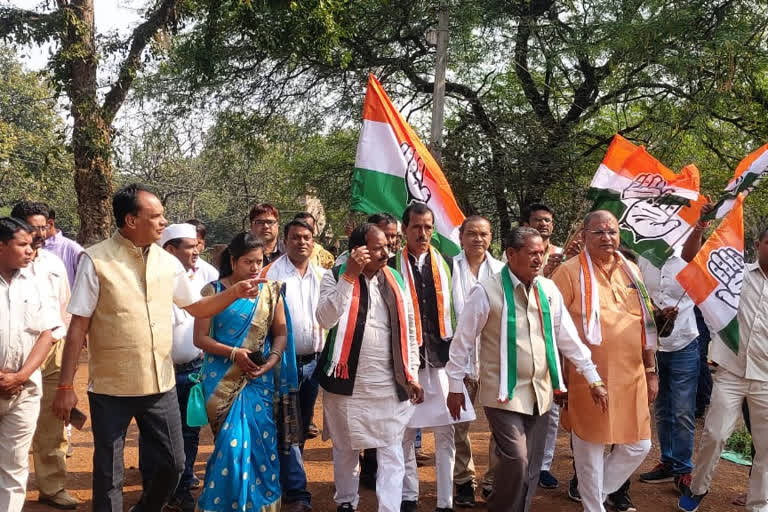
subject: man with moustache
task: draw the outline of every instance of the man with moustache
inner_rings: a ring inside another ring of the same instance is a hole
[[[335,496],[338,512],[350,512],[356,510],[358,503],[358,453],[363,449],[374,448],[378,462],[376,489],[379,512],[400,512],[404,470],[402,439],[413,409],[409,400],[419,402],[424,394],[418,383],[419,361],[413,310],[405,284],[397,271],[387,267],[388,253],[385,234],[374,224],[366,223],[352,230],[349,241],[350,257],[346,263],[327,272],[322,280],[317,318],[322,327],[330,330],[315,376],[324,390],[323,406],[325,422],[324,438],[333,440]]]
[[[489,220],[482,216],[474,215],[466,218],[460,227],[459,234],[462,252],[453,259],[452,290],[455,315],[459,318],[472,288],[479,282],[490,278],[505,266],[502,262],[492,257],[488,250],[492,240],[492,228]],[[454,424],[454,436],[456,451],[454,473],[454,481],[456,488],[455,505],[461,507],[473,507],[475,503],[474,489],[476,485],[474,464],[471,446],[468,434],[470,422]],[[476,348],[481,338],[477,336],[475,345],[469,353],[469,361],[464,382],[473,405],[476,400],[480,373]],[[493,470],[496,460],[494,441],[492,437],[489,446],[489,468],[483,479],[482,486],[489,492],[493,484]]]
[[[567,381],[569,386],[568,407],[562,411],[564,422],[572,433],[574,459],[578,480],[578,488],[585,512],[604,512],[604,501],[609,507],[625,510],[633,507],[627,494],[621,494],[625,502],[615,504],[613,495],[642,462],[650,449],[651,437],[649,404],[655,400],[658,390],[655,355],[657,344],[657,333],[649,298],[637,267],[619,252],[619,225],[613,214],[602,209],[588,214],[583,221],[584,251],[560,265],[552,277],[563,296],[565,305],[578,329],[580,337],[588,343],[594,361],[604,377],[609,394],[613,397],[606,412],[592,404],[590,384],[569,365]],[[614,445],[610,453],[604,457],[605,445]]]
[[[334,256],[315,240],[310,259],[311,263],[317,267],[328,269],[334,265]],[[313,237],[319,234],[317,230],[317,223],[315,217],[309,212],[299,212],[294,216],[294,220],[300,220],[306,222],[311,228],[313,233]]]
[[[563,261],[563,249],[550,242],[554,227],[554,211],[548,206],[541,203],[533,203],[524,208],[521,217],[521,225],[531,227],[537,230],[540,234],[544,243],[545,249],[541,272],[546,277],[550,277],[559,264]],[[538,485],[546,489],[553,489],[557,487],[559,482],[550,471],[553,459],[559,425],[560,409],[559,405],[554,404],[547,415],[547,433],[544,453]]]
[[[11,512],[21,512],[25,501],[28,472],[28,455],[40,409],[42,386],[39,368],[50,352],[54,342],[52,331],[62,326],[58,306],[50,291],[43,289],[43,281],[31,275],[28,268],[34,253],[32,246],[33,229],[22,220],[7,217],[0,219],[0,310],[0,325],[5,326],[0,331],[0,462],[0,510]]]
[[[507,235],[507,266],[473,288],[460,315],[447,367],[451,388],[447,404],[455,418],[466,405],[462,385],[479,336],[479,365],[482,370],[479,387],[479,400],[485,411],[496,445],[497,459],[493,489],[488,498],[489,510],[495,512],[523,512],[529,510],[536,488],[545,438],[546,413],[553,403],[554,393],[565,391],[560,365],[559,352],[570,360],[589,385],[590,399],[600,411],[608,408],[607,392],[590,357],[589,349],[581,342],[557,288],[551,281],[539,275],[545,252],[543,241],[538,232],[530,227],[518,227]]]
[[[403,212],[403,221],[406,237],[406,246],[390,262],[403,277],[414,305],[417,340],[421,340],[420,347],[421,362],[418,380],[424,391],[424,402],[416,407],[403,441],[405,462],[402,511],[407,512],[416,511],[418,507],[418,476],[414,445],[417,429],[431,428],[435,436],[435,452],[437,483],[437,512],[450,511],[453,506],[453,472],[455,452],[453,424],[459,421],[470,421],[474,419],[474,411],[471,407],[460,419],[451,418],[445,402],[448,391],[448,384],[445,367],[453,331],[452,299],[450,286],[452,261],[447,261],[430,244],[434,228],[434,213],[425,203],[413,202]]]
[[[253,206],[249,214],[250,226],[251,233],[265,244],[263,259],[263,264],[266,266],[283,254],[283,249],[278,239],[279,227],[279,212],[273,205],[266,203],[261,203]]]
[[[66,311],[70,296],[70,286],[66,268],[60,258],[43,248],[48,229],[49,209],[44,203],[23,201],[14,206],[11,212],[12,217],[25,221],[33,230],[32,248],[34,252],[28,270],[41,284],[41,288],[49,293],[58,306],[60,326],[52,331],[55,342],[40,368],[42,376],[42,391],[41,408],[33,443],[33,457],[37,484],[40,490],[40,502],[59,509],[75,509],[80,502],[65,489],[67,471],[66,460],[68,442],[64,422],[53,414],[52,406],[60,375],[61,358],[66,332],[71,316]]]
[[[93,494],[93,510],[97,512],[123,511],[124,440],[130,422],[135,418],[146,446],[153,454],[154,473],[138,504],[132,507],[133,512],[160,511],[176,488],[184,468],[183,440],[172,356],[172,303],[196,317],[210,317],[223,310],[236,299],[255,297],[258,293],[258,280],[241,281],[220,294],[202,298],[189,279],[181,262],[156,244],[167,224],[162,203],[157,196],[142,184],[130,184],[118,190],[113,198],[113,210],[118,230],[108,239],[88,248],[80,260],[68,310],[72,316],[63,353],[61,375],[53,407],[57,416],[69,424],[70,413],[78,401],[73,384],[81,350],[88,336],[89,368],[88,394],[94,443]]]
[[[272,280],[283,282],[284,299],[290,315],[290,321],[296,353],[299,389],[298,396],[300,415],[300,426],[303,439],[307,438],[309,427],[312,423],[315,404],[318,392],[318,382],[312,377],[317,365],[317,359],[323,347],[323,332],[315,317],[319,297],[320,281],[325,271],[311,262],[314,243],[313,227],[303,220],[295,219],[284,226],[285,253],[268,265],[262,271],[262,277]],[[287,509],[299,511],[310,509],[311,495],[307,489],[305,472],[302,459],[303,441],[301,446],[292,447],[290,455],[281,454],[281,476],[284,496],[283,505]]]

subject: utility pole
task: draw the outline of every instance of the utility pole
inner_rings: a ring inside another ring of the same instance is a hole
[[[438,164],[441,165],[441,161],[443,142],[442,134],[444,123],[445,84],[448,38],[449,33],[448,22],[448,10],[446,0],[441,0],[439,10],[438,27],[436,37],[436,64],[433,94],[433,106],[430,141],[430,149]]]

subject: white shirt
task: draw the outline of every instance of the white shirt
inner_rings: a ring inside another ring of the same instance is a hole
[[[285,299],[289,310],[292,332],[297,355],[309,355],[322,351],[324,343],[322,330],[315,317],[315,313],[320,295],[320,281],[325,270],[309,263],[303,277],[285,253],[272,263],[266,273],[266,279],[284,282],[285,288]]]
[[[43,331],[56,329],[62,327],[58,305],[49,291],[43,289],[41,281],[33,276],[27,267],[16,271],[9,284],[0,276],[0,370],[15,372],[20,370]],[[41,386],[41,377],[38,369],[31,376],[30,381],[36,386]]]
[[[768,276],[763,272],[758,263],[746,264],[738,312],[739,342],[738,355],[725,345],[717,336],[713,336],[713,342],[710,354],[711,359],[730,372],[746,379],[768,382]]]
[[[694,310],[694,303],[676,279],[677,274],[688,264],[676,254],[673,254],[660,269],[651,264],[647,259],[640,257],[638,264],[642,274],[643,281],[654,304],[661,309],[678,306],[678,313],[673,330],[669,337],[659,337],[659,351],[670,352],[681,350],[699,336]],[[660,330],[663,325],[658,325]]]
[[[198,258],[194,272],[194,281],[201,281],[202,283],[201,288],[207,284],[218,280],[219,276],[219,271],[211,264],[201,258]]]
[[[392,358],[390,323],[388,309],[379,290],[379,279],[383,279],[382,273],[377,273],[372,280],[365,277],[369,302],[355,380],[353,396],[378,397],[396,397]],[[323,277],[320,289],[320,297],[316,312],[318,323],[322,328],[331,329],[339,320],[348,307],[352,297],[353,285],[340,276],[337,283],[332,272],[327,272]],[[416,339],[414,313],[409,295],[406,290],[402,295],[408,319],[409,372],[416,380],[419,367],[419,351]]]
[[[456,318],[459,318],[471,289],[478,281],[482,281],[488,279],[503,269],[504,263],[492,257],[490,253],[486,251],[486,256],[479,268],[477,278],[471,271],[467,261],[465,252],[463,251],[453,259],[452,287],[453,305]],[[467,373],[476,381],[479,376],[479,370],[477,354],[477,349],[480,337],[477,337],[475,346],[470,353],[470,365],[467,369]]]
[[[457,393],[463,392],[464,387],[463,380],[467,372],[470,356],[475,345],[475,341],[480,335],[488,320],[490,305],[486,290],[478,283],[471,290],[457,325],[451,345],[449,362],[445,365],[449,380],[450,392]],[[582,341],[568,311],[563,307],[563,298],[559,291],[555,290],[550,310],[552,315],[554,340],[557,350],[572,362],[578,371],[590,384],[600,380],[595,364],[591,361],[591,353]],[[513,281],[523,286],[513,275]]]
[[[87,253],[84,253],[79,262],[68,311],[71,314],[90,318],[95,310],[98,302],[99,292],[99,283],[97,274],[91,258]],[[184,308],[197,302],[201,299],[200,290],[196,288],[188,277],[182,264],[176,259],[176,264],[173,294],[173,301],[177,306]]]
[[[185,310],[173,304],[172,309],[173,333],[171,357],[175,365],[188,363],[200,357],[203,352],[194,345],[193,337],[194,331],[194,317]],[[218,271],[213,267],[209,265],[210,269],[205,269],[199,265],[196,270],[191,270],[187,272],[187,278],[191,281],[195,288],[199,291],[207,284],[218,279]]]
[[[72,316],[67,311],[71,293],[67,271],[63,262],[58,256],[42,248],[37,251],[35,259],[28,266],[28,272],[40,281],[42,290],[49,293],[54,303],[58,304],[59,324],[52,332],[53,340],[59,340],[65,337]]]

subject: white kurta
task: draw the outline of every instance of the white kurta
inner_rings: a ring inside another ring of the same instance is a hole
[[[324,439],[332,439],[334,445],[357,450],[390,446],[401,442],[413,409],[410,401],[400,401],[397,397],[392,359],[391,336],[388,309],[380,293],[378,280],[384,277],[378,273],[372,280],[367,279],[369,304],[355,379],[353,394],[348,397],[323,390]],[[327,272],[322,279],[316,317],[322,328],[329,329],[335,325],[348,305],[351,298],[353,286],[342,277],[336,283],[332,272]],[[413,310],[408,295],[404,292],[403,296],[408,317],[409,370],[415,377],[419,364],[418,346],[415,337]]]

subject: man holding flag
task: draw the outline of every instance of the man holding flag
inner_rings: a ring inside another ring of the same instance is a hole
[[[768,228],[762,231],[756,243],[757,262],[745,265],[743,255],[744,243],[743,232],[742,195],[738,196],[731,210],[691,263],[678,275],[678,279],[700,308],[708,325],[719,334],[713,342],[710,358],[720,366],[715,376],[710,406],[705,422],[697,460],[697,469],[690,487],[679,500],[679,508],[686,512],[695,512],[709,489],[715,467],[727,440],[735,428],[740,415],[742,403],[746,400],[752,419],[752,436],[756,451],[745,509],[750,512],[768,511],[768,398],[768,317],[765,313],[768,309]]]

